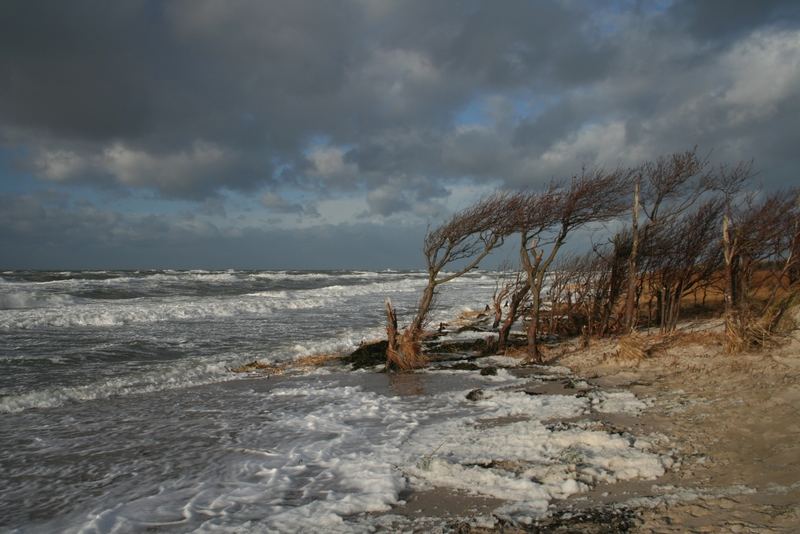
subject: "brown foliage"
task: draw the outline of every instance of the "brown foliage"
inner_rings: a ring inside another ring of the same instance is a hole
[[[485,257],[502,244],[505,237],[515,230],[514,219],[509,217],[507,213],[517,211],[513,204],[516,200],[516,196],[498,193],[485,198],[473,205],[453,215],[448,221],[426,234],[423,250],[425,256],[428,274],[428,281],[420,299],[416,313],[409,326],[405,328],[402,335],[398,336],[396,317],[390,318],[393,323],[394,336],[387,330],[390,340],[387,356],[392,368],[407,369],[421,366],[425,361],[421,354],[420,342],[430,309],[433,305],[438,286],[459,277],[476,268]],[[447,265],[466,260],[466,264],[454,273],[440,275]]]
[[[407,371],[427,366],[428,360],[422,353],[419,337],[414,335],[410,330],[406,329],[397,339],[396,348],[390,345],[387,348],[387,370],[402,371]]]
[[[574,229],[593,222],[603,221],[621,214],[626,206],[625,193],[628,189],[632,174],[630,170],[620,168],[609,172],[602,169],[584,170],[572,179],[567,187],[552,183],[547,192],[524,196],[519,203],[520,251],[521,262],[526,275],[531,298],[530,311],[531,320],[528,325],[528,350],[532,361],[541,361],[538,344],[541,297],[545,277],[569,234]]]
[[[744,170],[738,167],[728,171],[721,181],[725,200],[725,211],[723,227],[723,254],[725,262],[725,302],[726,348],[730,353],[767,344],[776,331],[786,310],[795,301],[800,290],[800,283],[792,278],[800,266],[800,258],[797,253],[800,248],[800,197],[797,190],[772,194],[762,199],[757,199],[750,195],[736,197]],[[771,288],[765,302],[760,303],[753,297],[762,289],[754,274],[758,266],[772,263],[774,276],[769,282]],[[784,288],[783,279],[789,279],[789,286]]]

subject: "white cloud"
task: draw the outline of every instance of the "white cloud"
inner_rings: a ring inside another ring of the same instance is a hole
[[[130,148],[118,143],[105,150],[99,162],[100,166],[126,185],[152,185],[162,182],[183,182],[192,180],[195,176],[207,173],[210,169],[217,168],[230,161],[230,155],[220,147],[212,143],[196,141],[189,150],[160,154],[155,154]]]
[[[40,175],[50,180],[57,181],[64,181],[79,175],[87,170],[89,165],[85,159],[75,152],[63,149],[54,149],[50,150],[40,150],[34,159],[34,166]]]
[[[195,141],[188,149],[162,153],[143,150],[117,143],[104,147],[98,152],[82,152],[60,148],[51,148],[46,146],[39,148],[34,159],[34,167],[41,176],[49,180],[62,182],[85,179],[94,176],[111,176],[117,184],[136,187],[151,187],[167,191],[188,188],[197,183],[230,169],[236,162],[238,156],[215,144],[203,141]]]
[[[338,147],[326,146],[317,146],[308,151],[307,158],[312,166],[310,173],[311,175],[323,178],[349,178],[354,179],[357,175],[359,170],[357,164],[345,161],[344,157],[345,153],[344,149]]]
[[[730,84],[725,90],[722,98],[725,103],[734,107],[733,116],[736,122],[767,116],[775,112],[777,105],[783,100],[793,94],[800,92],[800,31],[783,31],[781,32],[756,32],[747,39],[733,47],[721,60],[719,68],[730,77]]]
[[[588,165],[598,164],[609,165],[616,165],[624,153],[631,158],[631,148],[627,142],[625,122],[619,121],[611,121],[603,124],[589,124],[552,145],[540,156],[538,166],[540,171],[557,170],[572,165],[584,163]]]

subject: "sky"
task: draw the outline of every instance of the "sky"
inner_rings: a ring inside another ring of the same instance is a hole
[[[800,4],[795,0],[614,1],[610,0],[459,0],[295,0],[49,1],[5,0],[0,11],[0,269],[149,268],[370,269],[423,267],[422,242],[425,230],[493,190],[536,188],[589,166],[631,165],[696,146],[718,164],[754,159],[755,188],[800,187]]]

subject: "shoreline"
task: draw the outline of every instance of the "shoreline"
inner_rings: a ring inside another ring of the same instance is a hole
[[[593,411],[588,418],[607,431],[654,440],[657,453],[671,455],[676,462],[662,475],[652,479],[633,479],[598,484],[587,491],[550,501],[547,516],[526,524],[508,519],[495,511],[508,501],[441,487],[411,493],[406,504],[394,508],[386,517],[399,516],[389,528],[408,528],[419,533],[434,526],[444,531],[484,533],[491,532],[788,532],[800,527],[800,331],[796,330],[778,346],[755,353],[725,355],[714,333],[714,321],[703,321],[701,326],[712,330],[698,335],[695,325],[684,326],[674,340],[658,348],[650,357],[632,362],[616,357],[616,340],[594,340],[589,348],[579,349],[577,342],[566,341],[548,353],[547,364],[570,368],[573,378],[546,382],[534,388],[536,393],[552,395],[575,394],[573,380],[584,381],[593,390],[631,392],[648,405],[637,415]],[[523,374],[529,368],[521,367],[511,372]]]

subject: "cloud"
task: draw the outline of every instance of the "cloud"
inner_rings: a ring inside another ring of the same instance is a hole
[[[721,59],[719,67],[722,72],[730,73],[728,86],[722,95],[723,102],[735,110],[733,121],[740,122],[773,115],[780,103],[797,94],[800,83],[800,31],[780,31],[778,32],[758,32],[738,43],[727,53]]]
[[[261,196],[260,201],[263,206],[272,213],[281,214],[288,214],[307,215],[311,217],[320,217],[316,207],[312,205],[305,206],[299,203],[294,203],[289,201],[277,193],[271,192],[267,192]]]
[[[307,227],[353,219],[423,224],[456,209],[454,191],[466,187],[535,187],[555,177],[569,176],[583,165],[629,164],[698,145],[719,163],[754,158],[765,188],[796,183],[800,158],[793,140],[800,136],[800,7],[793,1],[728,2],[723,0],[654,2],[492,1],[429,0],[255,1],[178,0],[167,4],[153,0],[12,1],[4,3],[0,34],[0,171],[6,190],[23,191],[53,187],[92,198],[116,190],[156,201],[190,202],[233,218],[243,215],[224,199],[241,194],[275,217],[291,213]],[[171,218],[158,224],[185,224]],[[122,221],[132,215],[119,208]]]
[[[158,152],[132,148],[120,143],[114,143],[97,152],[83,152],[62,148],[39,147],[32,159],[32,166],[40,177],[57,182],[73,182],[96,181],[109,177],[119,185],[131,188],[146,188],[158,190],[166,196],[191,198],[208,194],[214,190],[214,185],[220,178],[241,169],[241,162],[235,153],[212,143],[196,141],[190,146],[174,152]]]
[[[357,0],[331,4],[300,0],[289,3],[241,1],[224,5],[206,0],[165,4],[148,0],[135,0],[121,5],[85,0],[71,6],[60,2],[11,2],[0,24],[0,66],[10,79],[0,89],[0,139],[8,147],[23,147],[36,176],[40,179],[149,189],[170,197],[204,198],[225,190],[252,191],[262,187],[301,186],[320,189],[317,178],[325,178],[323,189],[381,188],[384,175],[423,172],[446,180],[452,175],[437,155],[437,140],[447,133],[454,115],[482,91],[512,90],[542,80],[576,78],[576,71],[599,73],[585,60],[597,47],[579,27],[591,14],[558,2],[545,2],[536,7],[526,2],[509,3],[501,10],[480,2],[472,6],[456,2],[389,2],[380,7]],[[330,138],[331,146],[308,152],[310,138],[320,133]],[[415,161],[418,169],[397,168]],[[401,147],[389,146],[399,138]]]
[[[419,244],[425,226],[403,226],[353,222],[345,224],[311,226],[306,228],[274,228],[265,224],[235,225],[231,220],[220,226],[201,216],[182,214],[162,214],[126,215],[85,202],[76,202],[60,193],[43,192],[30,195],[0,195],[0,246],[15,253],[3,257],[2,268],[74,269],[79,268],[242,268],[312,269],[331,268],[418,268],[422,261]]]
[[[669,8],[665,16],[672,22],[685,29],[695,38],[706,41],[729,41],[749,32],[754,28],[764,26],[774,26],[797,25],[797,20],[800,15],[800,6],[792,0],[767,0],[732,2],[724,0],[707,0],[700,2],[689,0],[676,0]]]

